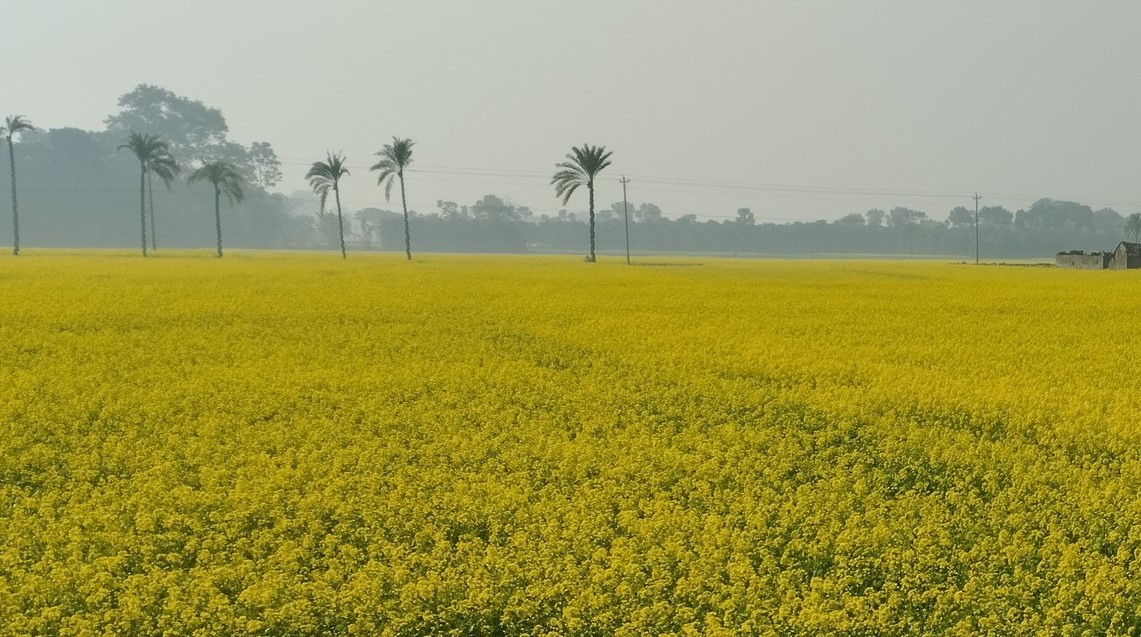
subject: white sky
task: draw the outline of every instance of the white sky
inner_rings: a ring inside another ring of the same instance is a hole
[[[374,152],[394,135],[414,138],[417,173],[409,179],[410,205],[428,212],[439,198],[467,204],[491,192],[547,214],[562,208],[547,181],[571,144],[600,143],[614,151],[614,165],[599,183],[599,207],[621,199],[620,174],[631,175],[630,199],[656,202],[671,216],[693,212],[705,217],[732,216],[738,207],[751,207],[760,220],[817,219],[895,205],[915,206],[940,219],[977,189],[988,203],[1015,209],[1043,196],[1113,206],[1123,213],[1141,210],[1141,2],[1110,0],[1089,3],[1049,0],[805,2],[637,0],[420,0],[405,2],[367,0],[203,0],[181,3],[129,0],[39,0],[5,5],[0,57],[6,61],[0,112],[25,114],[39,127],[99,128],[120,95],[140,83],[154,83],[222,109],[238,142],[271,141],[286,166],[285,192],[303,188],[304,165],[331,149],[345,151],[355,169],[344,190],[351,206],[386,206],[367,169]],[[585,209],[585,192],[567,207]]]

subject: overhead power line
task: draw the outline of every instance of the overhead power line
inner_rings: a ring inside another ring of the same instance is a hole
[[[626,176],[636,178],[642,184],[641,191],[647,200],[660,193],[726,197],[748,194],[761,195],[765,198],[802,201],[881,202],[895,198],[902,199],[918,198],[949,202],[972,196],[970,191],[893,188],[863,188],[817,185],[795,185],[665,176],[633,173]],[[418,175],[421,180],[435,183],[515,187],[523,185],[544,186],[549,184],[550,172],[545,170],[473,167],[421,164],[409,168],[408,172]],[[43,154],[96,154],[112,158],[117,155],[101,150],[23,148],[21,152]],[[1042,196],[998,192],[982,194],[995,201],[1027,204],[1039,200]],[[1096,207],[1141,208],[1141,201],[1104,201],[1073,197],[1071,199]],[[60,189],[39,189],[39,192],[118,192],[118,189]],[[295,157],[278,157],[283,166],[308,166],[312,163]],[[371,168],[370,162],[348,162],[347,166],[358,174]],[[700,218],[713,219],[734,217],[709,214],[698,214]],[[385,205],[377,201],[368,201],[369,205]]]

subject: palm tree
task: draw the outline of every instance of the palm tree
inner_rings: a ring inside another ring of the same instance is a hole
[[[151,244],[152,250],[157,250],[157,226],[155,222],[152,174],[157,174],[169,191],[176,176],[181,172],[181,168],[168,152],[153,158],[148,162],[147,186],[149,197],[149,201],[151,232]]]
[[[328,192],[331,187],[331,181],[329,186],[320,189],[314,188],[319,197],[319,213],[318,217],[319,219],[323,218],[326,211],[327,205]]]
[[[559,169],[554,175],[551,182],[556,188],[556,196],[562,198],[562,202],[565,206],[573,193],[582,185],[586,185],[589,191],[589,231],[590,251],[587,261],[596,262],[595,247],[596,241],[594,199],[594,179],[602,170],[611,165],[610,159],[612,152],[606,151],[604,146],[592,146],[585,144],[581,147],[572,147],[572,152],[566,156],[568,160],[555,165]]]
[[[232,206],[245,200],[242,188],[243,180],[236,166],[224,161],[214,161],[206,163],[191,174],[188,179],[188,183],[192,184],[205,181],[213,185],[214,191],[215,214],[218,258],[223,257],[222,246],[222,230],[220,212],[220,201],[221,195],[225,194]]]
[[[10,164],[12,200],[13,228],[14,245],[13,250],[13,255],[19,256],[19,227],[16,182],[16,174],[13,141],[15,136],[21,132],[35,130],[32,124],[19,114],[5,118],[4,126],[0,126],[0,136],[4,137],[8,143]]]
[[[313,163],[306,176],[313,191],[321,197],[323,206],[329,190],[332,189],[337,206],[338,224],[342,257],[347,259],[344,237],[343,217],[339,191],[339,182],[342,177],[348,175],[350,171],[345,167],[346,162],[345,157],[340,153],[335,153],[328,152],[326,161]]]
[[[1128,216],[1124,228],[1125,235],[1130,238],[1136,243],[1141,237],[1141,213],[1133,213]]]
[[[411,260],[409,217],[406,200],[404,176],[404,170],[412,161],[412,149],[414,142],[409,139],[402,139],[394,137],[392,144],[386,144],[377,154],[382,159],[371,167],[370,171],[379,171],[377,186],[384,185],[386,201],[390,200],[391,189],[394,181],[394,177],[399,179],[400,184],[404,221],[406,252],[407,259]]]
[[[168,160],[172,162],[169,144],[155,135],[137,133],[132,130],[126,142],[118,147],[119,152],[125,149],[131,150],[140,163],[140,209],[141,243],[143,256],[147,257],[146,208],[146,185],[149,167],[155,162],[162,164]]]

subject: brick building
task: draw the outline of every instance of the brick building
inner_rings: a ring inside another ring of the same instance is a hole
[[[1121,242],[1113,252],[1094,252],[1090,253],[1079,251],[1061,252],[1056,255],[1056,266],[1062,268],[1096,270],[1111,269],[1120,270],[1141,268],[1141,243]]]

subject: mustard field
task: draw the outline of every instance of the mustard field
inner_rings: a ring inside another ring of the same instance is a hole
[[[0,259],[0,635],[104,636],[485,635],[1128,635],[1141,629],[1141,274],[916,262],[679,260],[629,268],[613,257],[592,265],[573,257],[403,256],[229,253],[221,261],[199,253],[44,253]]]

